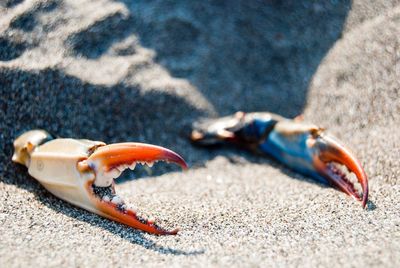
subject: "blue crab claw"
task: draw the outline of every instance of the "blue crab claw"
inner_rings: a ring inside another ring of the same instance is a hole
[[[336,139],[325,133],[325,129],[297,120],[291,120],[269,113],[248,113],[239,112],[234,115],[221,118],[194,122],[190,139],[196,144],[206,146],[224,143],[233,143],[249,149],[269,155],[297,172],[310,176],[319,181],[331,185],[362,202],[362,206],[365,207],[368,199],[368,179],[360,163],[353,154]],[[353,173],[362,187],[362,194],[358,193],[351,179]]]

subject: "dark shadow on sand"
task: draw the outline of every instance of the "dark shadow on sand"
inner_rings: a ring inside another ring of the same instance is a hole
[[[351,1],[278,1],[274,0],[262,1],[141,1],[120,0],[130,11],[129,15],[117,13],[93,25],[83,32],[73,36],[69,40],[73,53],[88,58],[97,58],[108,52],[109,48],[130,36],[137,36],[141,45],[156,51],[156,61],[167,69],[173,76],[185,79],[195,86],[214,107],[219,115],[226,115],[241,110],[249,112],[254,111],[268,111],[288,117],[293,117],[301,114],[307,101],[307,92],[310,80],[324,57],[337,39],[341,37],[344,22],[351,7]]]

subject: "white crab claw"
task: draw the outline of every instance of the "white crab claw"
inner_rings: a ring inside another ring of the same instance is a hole
[[[56,196],[77,206],[107,218],[147,232],[160,235],[171,234],[176,234],[178,230],[168,231],[156,225],[153,221],[149,221],[137,216],[134,210],[129,208],[124,202],[122,198],[116,195],[113,181],[127,168],[134,169],[137,162],[152,163],[159,160],[177,163],[183,168],[187,168],[185,161],[177,154],[172,151],[162,147],[140,143],[120,143],[108,145],[102,142],[86,140],[66,139],[55,139],[47,142],[50,136],[47,132],[40,130],[35,130],[26,133],[17,138],[14,143],[15,150],[12,161],[27,165],[29,174],[36,179],[48,190]]]

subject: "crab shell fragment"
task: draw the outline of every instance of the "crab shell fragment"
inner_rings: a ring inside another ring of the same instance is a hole
[[[139,217],[132,209],[128,208],[122,199],[115,192],[113,179],[117,178],[126,168],[134,169],[137,162],[151,166],[155,161],[164,161],[176,163],[186,170],[188,164],[176,153],[163,147],[141,143],[120,143],[108,145],[102,142],[82,139],[71,139],[67,138],[53,139],[45,130],[31,130],[18,137],[14,142],[15,151],[12,160],[28,167],[28,173],[37,180],[49,191],[56,196],[77,206],[107,218],[147,232],[159,235],[176,234],[178,230],[169,231],[160,227],[153,222]]]

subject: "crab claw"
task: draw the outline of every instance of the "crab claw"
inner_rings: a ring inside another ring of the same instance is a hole
[[[121,197],[115,193],[114,180],[127,168],[134,169],[137,162],[151,166],[157,161],[164,161],[176,163],[184,169],[188,168],[185,162],[177,153],[162,147],[140,143],[121,143],[106,145],[102,142],[86,140],[64,139],[51,139],[47,132],[40,130],[33,130],[25,133],[15,140],[13,161],[27,166],[29,174],[36,179],[48,190],[56,196],[77,206],[102,216],[152,234],[163,235],[176,234],[178,230],[168,231],[158,226],[152,221],[146,220],[137,215],[135,211],[127,206]]]
[[[234,115],[215,119],[199,121],[193,124],[190,138],[196,145],[208,146],[223,143],[232,143],[269,155],[289,167],[301,173],[312,177],[322,182],[330,184],[342,191],[362,202],[362,206],[365,207],[368,199],[368,182],[367,177],[359,162],[349,150],[342,145],[334,138],[326,134],[323,128],[303,122],[299,119],[291,120],[269,113],[248,113],[238,112]],[[362,189],[362,197],[356,190],[347,173],[354,173]]]
[[[329,183],[333,185],[342,191],[362,202],[362,206],[365,207],[368,199],[368,182],[367,177],[360,163],[351,152],[332,137],[327,135],[319,135],[314,141],[310,141],[308,145],[315,150],[313,161],[314,166],[317,172],[327,179]],[[346,167],[348,171],[354,173],[358,181],[361,185],[363,194],[362,197],[358,194],[353,185],[349,180],[343,169],[338,168],[338,164]]]
[[[368,197],[368,182],[367,177],[359,162],[350,151],[342,145],[334,138],[326,134],[324,129],[307,123],[289,120],[277,122],[274,128],[269,134],[264,143],[260,145],[260,148],[288,166],[295,170],[312,177],[322,182],[326,182],[332,185],[347,194],[362,202],[362,206],[365,207]],[[349,173],[354,173],[362,188],[362,197],[357,192],[353,184],[350,180]]]
[[[78,163],[78,168],[83,171],[89,168],[95,173],[95,181],[87,183],[87,191],[90,193],[91,199],[99,210],[104,213],[106,217],[138,229],[151,233],[160,235],[177,234],[178,230],[168,231],[160,227],[153,222],[144,219],[136,215],[135,211],[127,207],[122,199],[115,194],[113,179],[117,178],[126,168],[134,169],[137,163],[146,164],[151,167],[154,162],[161,161],[171,162],[180,165],[183,169],[187,169],[187,165],[183,159],[176,153],[168,149],[158,146],[140,143],[118,143],[99,147],[89,156],[89,158]]]

